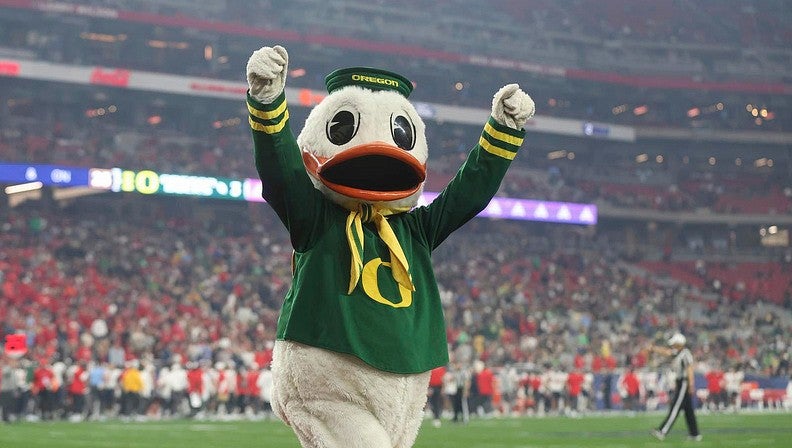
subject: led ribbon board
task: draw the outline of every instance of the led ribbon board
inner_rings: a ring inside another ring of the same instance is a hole
[[[161,194],[222,199],[229,199],[244,200],[243,194],[242,181],[221,177],[160,173],[150,170],[127,170],[119,168],[99,171],[96,169],[92,170],[92,187],[108,189],[114,192],[134,192],[142,194]]]
[[[260,180],[251,178],[241,180],[222,177],[161,173],[150,170],[130,170],[119,168],[88,168],[50,165],[40,165],[0,163],[0,183],[21,183],[41,181],[44,185],[66,187],[80,186],[115,192],[124,192],[151,195],[169,195],[263,202],[261,195],[262,184]],[[593,204],[584,204],[498,197],[493,199],[478,216],[491,218],[587,225],[597,224],[597,206]],[[424,192],[419,201],[419,205],[427,205],[437,197],[438,193]]]
[[[0,182],[12,184],[17,183],[40,182],[44,185],[49,186],[61,186],[65,187],[74,186],[84,186],[88,185],[89,170],[87,168],[51,165],[33,164],[0,163]]]
[[[476,216],[482,217],[517,220],[587,225],[595,225],[598,219],[597,206],[593,204],[587,204],[559,202],[496,197],[492,199],[486,208]],[[244,182],[243,187],[245,200],[253,202],[264,202],[261,196],[261,180],[248,178]],[[419,206],[431,203],[440,193],[424,192],[419,200]]]

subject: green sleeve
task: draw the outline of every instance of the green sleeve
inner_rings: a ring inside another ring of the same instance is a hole
[[[512,129],[497,123],[494,118],[490,117],[477,144],[473,148],[462,166],[455,176],[435,200],[427,206],[418,208],[412,212],[430,250],[434,250],[440,244],[455,230],[474,217],[485,208],[496,193],[509,166],[523,142],[525,131]]]
[[[284,92],[271,103],[265,105],[247,94],[247,104],[254,145],[255,166],[262,184],[262,196],[274,210],[289,232],[294,250],[301,251],[310,246],[316,234],[318,217],[322,214],[325,203],[321,194],[314,187],[304,166],[300,150],[289,125],[289,114]]]

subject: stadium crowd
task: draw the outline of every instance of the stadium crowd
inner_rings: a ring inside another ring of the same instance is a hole
[[[620,159],[604,159],[597,151],[579,152],[575,159],[549,160],[543,156],[554,147],[542,134],[534,134],[524,157],[518,158],[503,185],[499,194],[511,197],[574,202],[606,202],[615,206],[677,212],[704,210],[721,213],[792,214],[792,188],[784,171],[783,156],[775,162],[777,167],[735,166],[729,162],[713,167],[703,158],[687,165],[669,155],[663,163],[637,163],[631,155],[623,154]],[[24,105],[0,114],[4,119],[0,128],[0,160],[4,161],[106,168],[149,169],[156,167],[157,172],[221,176],[235,178],[256,178],[256,173],[250,161],[250,145],[248,132],[241,122],[226,128],[213,128],[208,119],[204,128],[186,129],[168,123],[170,115],[163,117],[163,126],[127,123],[111,118],[88,119],[71,107],[53,107],[42,132],[42,116],[25,118]],[[480,131],[478,127],[428,122],[427,137],[432,149],[426,190],[439,192],[455,173]],[[293,115],[294,126],[299,126],[304,109],[298,109]]]
[[[170,1],[166,3],[132,0],[94,2],[81,0],[82,5],[93,4],[100,9],[143,13],[138,21],[155,23],[160,16],[195,20],[194,25],[205,25],[209,20],[244,25],[277,32],[301,29],[307,36],[342,36],[348,38],[407,45],[415,45],[438,50],[464,50],[482,54],[497,54],[517,58],[546,53],[551,60],[562,60],[572,66],[585,66],[597,60],[579,49],[601,48],[601,41],[622,42],[621,55],[627,58],[654,55],[658,66],[673,66],[686,61],[700,70],[705,66],[698,58],[707,53],[705,45],[726,47],[753,46],[759,54],[763,48],[784,48],[790,32],[788,11],[780,1],[751,2],[741,8],[728,4],[703,4],[691,1],[658,4],[650,1],[636,2],[626,9],[622,3],[611,1],[576,0],[562,3],[545,0],[494,2],[463,0],[437,2],[429,5],[414,1],[396,8],[383,2],[348,1],[341,4],[302,0],[285,4],[264,0],[242,5],[227,1],[197,6],[187,2]],[[632,44],[647,42],[663,44],[657,52]],[[57,40],[48,39],[46,30],[39,39],[28,39],[27,45]],[[98,10],[95,16],[119,22],[113,14],[100,14]],[[481,13],[473,18],[459,12],[476,10]],[[707,19],[710,14],[717,14],[721,21],[716,24]],[[402,19],[398,27],[389,26],[395,15]],[[762,59],[761,64],[768,68],[773,60]]]
[[[276,6],[267,1],[260,4],[266,20],[257,15],[254,24],[230,2],[202,7],[189,6],[190,14],[176,13],[178,5],[161,6],[151,2],[123,2],[115,7],[140,13],[131,23],[117,18],[85,17],[78,24],[61,14],[35,11],[0,14],[0,39],[8,44],[8,56],[70,64],[142,70],[240,81],[240,71],[252,50],[266,43],[282,42],[293,50],[290,86],[321,89],[326,71],[343,64],[394,67],[395,60],[418,85],[416,100],[479,107],[490,102],[493,88],[520,77],[530,81],[542,114],[639,125],[726,129],[757,129],[788,130],[791,109],[768,92],[704,92],[700,89],[668,92],[650,88],[655,77],[663,74],[683,80],[734,81],[735,85],[769,81],[783,82],[788,79],[789,56],[782,51],[790,33],[788,11],[780,2],[755,2],[743,8],[685,1],[661,6],[642,2],[640,7],[622,9],[611,2],[574,1],[564,6],[543,0],[528,8],[520,2],[499,2],[481,10],[483,17],[458,17],[455,12],[473,6],[466,0],[460,9],[445,2],[431,6],[444,12],[428,13],[425,6],[408,9],[354,2],[338,3],[298,1]],[[498,62],[501,58],[544,67],[536,72],[563,70],[557,66],[581,68],[560,87],[556,81]],[[642,89],[624,89],[622,85],[592,84],[601,79],[620,79],[625,73],[648,77]],[[609,19],[591,23],[590,9],[607,10]],[[469,62],[471,55],[488,55],[494,62],[481,65]],[[770,111],[761,117],[744,111],[748,103]],[[398,26],[384,26],[386,16],[398,13],[402,19]],[[630,111],[642,104],[649,108],[639,115]],[[647,19],[646,7],[663,19]],[[739,52],[739,44],[751,46],[750,52]],[[199,36],[183,29],[192,27],[202,31]],[[714,14],[729,24],[708,20]],[[586,75],[586,69],[605,71]],[[183,26],[163,26],[184,21]],[[342,51],[347,62],[338,61]],[[696,108],[695,117],[686,113]],[[614,112],[621,104],[626,110]]]
[[[21,206],[1,213],[0,295],[5,306],[0,309],[0,334],[25,334],[29,354],[12,364],[16,369],[14,409],[46,418],[67,415],[204,415],[213,413],[266,416],[269,389],[268,368],[280,301],[290,283],[290,252],[287,238],[270,212],[261,205],[231,206],[197,203],[181,206],[183,199],[152,200],[127,195],[83,200],[65,209]],[[570,372],[590,379],[579,384],[590,400],[579,409],[621,407],[621,374],[635,370],[653,394],[629,401],[631,407],[657,407],[666,393],[647,377],[657,372],[658,362],[647,355],[646,347],[661,340],[670,327],[690,335],[699,373],[734,370],[753,375],[789,375],[791,284],[784,301],[774,304],[760,293],[737,300],[656,274],[620,257],[617,233],[502,221],[475,220],[436,251],[434,262],[443,302],[452,361],[448,374],[459,378],[445,386],[469,384],[473,412],[561,412]],[[471,386],[484,368],[497,375],[499,385],[490,389]]]

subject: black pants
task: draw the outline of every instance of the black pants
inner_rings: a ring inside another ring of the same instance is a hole
[[[690,436],[695,436],[699,435],[696,418],[694,413],[693,398],[689,392],[687,379],[677,379],[676,384],[675,391],[669,407],[669,411],[666,417],[658,429],[661,433],[665,435],[669,432],[680,412],[684,410],[688,431]]]
[[[464,421],[463,400],[464,391],[462,387],[458,387],[456,393],[450,396],[454,415],[452,420],[455,422],[460,421]]]
[[[108,388],[106,389],[99,389],[99,397],[100,407],[99,412],[103,415],[108,413],[113,410],[115,399],[115,393],[113,389]]]
[[[0,407],[2,410],[2,420],[6,422],[10,421],[11,415],[16,413],[15,405],[16,399],[14,390],[8,390],[0,392]]]
[[[123,392],[121,399],[121,415],[128,416],[137,415],[140,404],[140,394],[133,392]]]
[[[568,406],[571,411],[578,411],[579,403],[579,395],[571,395],[571,393],[568,397]]]
[[[28,405],[30,401],[32,394],[29,388],[28,390],[24,390],[20,392],[16,400],[16,409],[15,413],[19,415],[20,417],[26,415],[28,412]]]
[[[71,413],[73,414],[82,415],[84,408],[86,400],[84,394],[71,394]]]
[[[42,420],[50,420],[53,418],[55,397],[54,393],[46,389],[41,389],[38,394],[39,404]]]
[[[442,386],[430,386],[431,394],[429,399],[431,409],[434,419],[440,420],[443,408],[443,399]]]
[[[173,390],[171,396],[170,403],[169,403],[171,415],[176,416],[181,416],[182,412],[183,404],[185,397],[185,392],[181,390],[177,391]]]

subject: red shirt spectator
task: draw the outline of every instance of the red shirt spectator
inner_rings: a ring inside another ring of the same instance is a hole
[[[542,381],[541,377],[542,376],[537,374],[532,376],[531,377],[529,381],[530,385],[530,386],[533,391],[537,391],[540,390]]]
[[[81,361],[86,363],[90,361],[92,357],[92,352],[91,347],[84,345],[80,345],[76,352],[75,356],[76,360]]]
[[[628,396],[635,397],[640,394],[640,382],[637,376],[633,370],[629,370],[623,377],[621,382]]]
[[[260,395],[260,389],[257,383],[258,381],[259,373],[258,369],[250,369],[247,373],[246,378],[248,395],[255,397]]]
[[[36,394],[42,390],[55,390],[55,384],[54,373],[50,367],[46,365],[42,365],[35,369],[34,374],[32,388],[33,393]]]
[[[431,371],[429,385],[431,387],[441,387],[443,383],[443,379],[446,372],[446,368],[442,366],[436,368]]]
[[[592,365],[591,367],[594,374],[598,373],[602,370],[603,366],[603,362],[601,357],[598,355],[594,355],[593,359],[592,360]]]
[[[246,396],[249,394],[245,378],[241,372],[237,372],[236,379],[237,393],[241,396]]]
[[[581,353],[577,353],[574,358],[574,362],[573,360],[575,370],[576,369],[583,369],[585,366],[585,358]]]
[[[272,358],[272,349],[264,349],[266,350],[257,351],[254,356],[254,360],[261,368],[265,368],[271,364]]]
[[[489,396],[493,395],[494,391],[494,376],[491,370],[486,366],[476,377],[479,394],[485,396]]]
[[[86,382],[88,375],[85,369],[80,365],[75,368],[72,381],[69,386],[68,393],[74,395],[84,395],[86,392]]]
[[[192,369],[187,372],[188,386],[188,392],[202,394],[203,392],[203,371],[200,367]]]
[[[714,395],[719,394],[722,390],[724,378],[724,373],[718,370],[713,370],[708,372],[705,376],[707,383],[707,388],[710,394],[710,395]]]
[[[576,370],[568,374],[567,381],[567,386],[568,392],[571,397],[579,396],[582,390],[582,386],[585,380],[584,375],[579,371]]]

